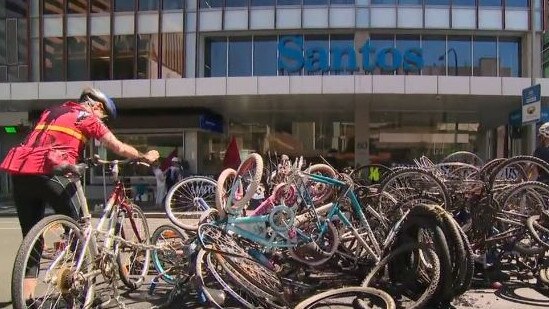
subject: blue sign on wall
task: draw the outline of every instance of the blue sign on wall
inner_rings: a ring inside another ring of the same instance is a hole
[[[209,113],[204,113],[199,116],[199,127],[206,130],[219,133],[223,133],[223,119],[220,115]]]
[[[303,67],[306,72],[349,71],[358,71],[357,60],[357,52],[352,45],[332,48],[328,50],[322,47],[313,47],[303,50],[303,36],[281,36],[278,45],[278,68],[289,73],[299,72]],[[424,64],[422,52],[421,48],[411,48],[404,51],[403,53],[395,48],[389,47],[377,50],[368,39],[359,49],[358,53],[362,60],[362,69],[366,72],[372,72],[376,67],[385,72],[393,72],[401,67],[407,72],[418,72],[422,68]]]
[[[513,126],[521,126],[523,125],[522,120],[522,109],[519,109],[514,111],[509,114],[509,124]],[[540,119],[536,122],[539,123],[549,122],[549,108],[543,107],[541,109]]]

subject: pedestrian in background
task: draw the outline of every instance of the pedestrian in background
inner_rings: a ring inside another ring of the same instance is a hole
[[[183,171],[181,167],[180,161],[178,157],[173,157],[171,160],[171,165],[166,171],[166,191],[169,191],[173,185],[177,183],[178,181],[182,179]]]
[[[163,200],[167,192],[166,187],[166,175],[164,171],[160,168],[160,164],[158,162],[154,162],[156,163],[153,163],[153,172],[155,177],[156,183],[155,202],[156,206],[160,206],[163,204]]]

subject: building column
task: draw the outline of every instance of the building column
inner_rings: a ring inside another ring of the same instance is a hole
[[[369,163],[369,151],[370,121],[370,101],[368,97],[364,98],[365,97],[359,98],[355,97],[355,111],[354,115],[355,131],[355,166],[359,166],[364,165]]]

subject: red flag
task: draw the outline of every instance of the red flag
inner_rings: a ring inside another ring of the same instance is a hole
[[[163,172],[171,166],[171,159],[178,156],[178,151],[177,146],[162,162],[160,166],[160,168]]]
[[[233,136],[227,148],[223,162],[223,167],[224,169],[228,168],[232,168],[236,170],[237,170],[241,162],[238,148],[236,140],[237,139]]]

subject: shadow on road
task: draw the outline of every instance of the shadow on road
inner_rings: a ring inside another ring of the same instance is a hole
[[[11,301],[9,302],[0,302],[0,308],[4,308],[11,307],[12,303]]]
[[[509,282],[504,284],[499,290],[495,291],[495,295],[505,300],[516,303],[530,306],[535,307],[549,307],[549,287],[542,287],[539,285],[533,283],[521,282]]]

